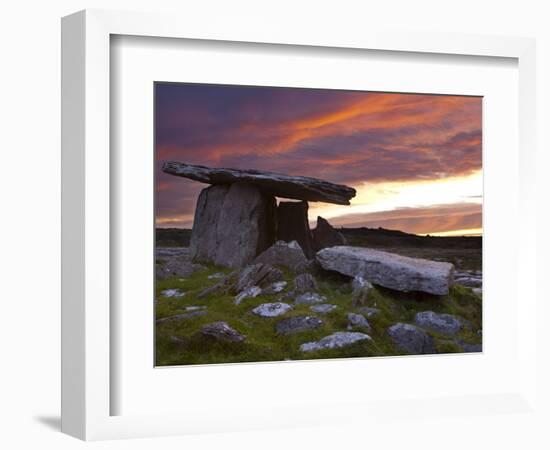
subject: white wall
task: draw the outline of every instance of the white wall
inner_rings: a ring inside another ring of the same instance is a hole
[[[0,446],[4,448],[44,447],[77,448],[85,444],[58,433],[59,410],[60,276],[59,264],[60,142],[60,17],[83,8],[129,9],[146,11],[179,9],[207,22],[212,15],[222,16],[238,25],[239,21],[263,16],[283,26],[290,21],[307,27],[310,22],[325,23],[327,33],[338,33],[339,27],[367,28],[373,24],[385,23],[388,28],[433,31],[449,31],[530,36],[538,38],[538,73],[539,193],[538,203],[541,207],[541,231],[548,235],[548,200],[543,191],[550,192],[547,173],[550,162],[548,128],[550,121],[550,31],[545,1],[465,0],[456,2],[437,0],[367,1],[243,1],[194,1],[67,0],[49,1],[13,0],[3,3],[0,12],[0,40],[2,64],[0,68],[0,116],[1,193],[3,212],[1,223],[1,285],[0,335],[2,362],[0,377]],[[535,427],[542,426],[526,418],[503,415],[495,418],[458,419],[452,423],[447,420],[426,424],[405,421],[399,430],[388,430],[386,441],[373,442],[367,429],[323,429],[192,437],[93,444],[98,448],[148,448],[154,445],[175,448],[271,448],[306,446],[320,448],[353,446],[385,448],[408,444],[412,448],[480,448],[485,445],[495,448],[543,448],[548,442],[536,441]],[[430,442],[430,427],[449,427],[449,438],[443,443]],[[540,236],[539,274],[546,277],[542,256],[548,248],[548,238]],[[549,331],[541,330],[541,337],[548,341]]]

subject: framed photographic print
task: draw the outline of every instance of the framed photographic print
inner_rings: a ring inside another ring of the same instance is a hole
[[[376,32],[335,36],[256,28],[206,30],[186,19],[146,14],[87,11],[63,18],[63,431],[86,440],[305,425],[394,418],[393,405],[405,402],[410,415],[422,410],[422,401],[436,401],[441,414],[492,414],[504,405],[520,414],[535,397],[535,355],[527,350],[535,341],[534,295],[518,303],[518,285],[529,272],[527,255],[535,249],[535,239],[526,232],[535,220],[531,206],[525,199],[533,166],[534,44],[530,39]]]

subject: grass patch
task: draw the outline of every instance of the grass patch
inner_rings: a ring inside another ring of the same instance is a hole
[[[337,305],[336,309],[327,314],[317,314],[310,311],[310,305],[293,305],[293,310],[282,316],[274,318],[263,318],[255,315],[250,311],[259,304],[277,301],[284,293],[293,288],[294,275],[287,271],[283,271],[288,285],[283,293],[247,298],[239,305],[235,305],[233,296],[212,294],[204,298],[197,298],[197,294],[206,287],[216,284],[220,279],[208,279],[210,275],[218,272],[229,273],[228,269],[208,265],[205,270],[196,272],[187,278],[174,278],[157,281],[156,288],[155,317],[159,319],[187,312],[186,308],[193,306],[206,306],[207,314],[186,319],[165,321],[156,325],[156,365],[175,365],[244,362],[294,360],[329,358],[403,355],[393,344],[386,332],[388,327],[398,322],[412,322],[416,312],[429,310],[457,315],[468,321],[472,327],[466,327],[456,338],[471,344],[480,343],[482,338],[476,333],[481,327],[482,302],[480,297],[472,293],[471,289],[458,286],[453,287],[448,296],[438,297],[413,293],[404,294],[380,288],[373,289],[365,306],[380,308],[380,313],[368,319],[372,329],[368,333],[374,341],[362,341],[344,348],[307,353],[300,352],[299,348],[302,343],[318,340],[337,331],[346,331],[348,322],[346,317],[348,312],[357,312],[357,308],[352,306],[352,297],[349,279],[336,275],[316,275],[319,286],[319,293],[325,296],[328,303]],[[276,323],[285,318],[300,315],[316,315],[324,321],[323,325],[315,330],[294,334],[279,336],[276,332]],[[243,343],[224,343],[202,335],[199,331],[204,324],[223,321],[247,337]],[[454,340],[431,333],[436,340],[437,351],[441,353],[462,352],[461,348]],[[177,288],[186,293],[183,297],[163,297],[162,290]]]

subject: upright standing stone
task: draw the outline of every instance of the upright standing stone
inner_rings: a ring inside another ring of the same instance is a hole
[[[312,238],[308,220],[308,204],[305,200],[301,202],[280,202],[278,207],[277,214],[278,225],[277,226],[277,239],[288,242],[295,240],[301,247],[306,257],[311,258],[314,256],[314,252],[312,242]]]
[[[343,235],[333,227],[331,225],[327,220],[319,216],[318,215],[316,228],[312,230],[313,244],[315,251],[318,251],[324,248],[341,245],[347,245],[347,241]]]
[[[262,193],[257,187],[244,183],[235,183],[228,185],[215,185],[201,191],[197,204],[190,244],[190,252],[194,261],[210,262],[222,266],[235,268],[244,266],[275,242],[276,212],[276,201],[273,196]]]

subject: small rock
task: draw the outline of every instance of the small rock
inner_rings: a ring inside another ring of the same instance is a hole
[[[303,293],[317,291],[318,287],[314,277],[308,273],[304,273],[297,276],[294,281],[295,291],[294,289],[295,294],[299,294]]]
[[[372,338],[366,334],[358,332],[336,332],[317,341],[305,343],[300,346],[300,351],[307,352],[328,349],[340,348],[360,341],[367,340],[372,341]]]
[[[260,287],[256,286],[252,286],[237,294],[239,295],[235,296],[234,302],[237,306],[238,305],[246,298],[253,298],[261,294],[262,293],[262,289]]]
[[[203,310],[207,308],[206,306],[188,306],[183,309],[186,311],[194,311]]]
[[[239,274],[235,284],[232,288],[233,292],[238,293],[252,286],[258,286],[262,287],[277,281],[281,281],[283,277],[283,273],[278,269],[275,268],[268,264],[259,263],[245,267]]]
[[[435,353],[435,349],[433,339],[423,330],[413,325],[402,323],[397,323],[389,328],[387,332],[397,347],[411,354],[428,354]]]
[[[430,311],[416,313],[414,320],[415,324],[425,329],[447,335],[454,335],[459,332],[463,325],[463,321],[455,316],[448,314],[441,314]]]
[[[269,295],[281,292],[285,289],[288,283],[285,281],[280,281],[272,284],[266,288],[263,292],[265,295]]]
[[[180,289],[168,289],[161,291],[161,296],[167,297],[170,298],[177,298],[185,296],[185,292],[180,291]]]
[[[368,299],[370,291],[373,289],[373,285],[371,283],[361,276],[355,276],[352,282],[352,304],[355,306],[363,305],[367,304]]]
[[[156,321],[157,324],[161,324],[169,321],[178,320],[183,320],[193,318],[199,316],[203,316],[207,314],[207,312],[203,310],[197,310],[199,311],[194,311],[186,313],[179,314],[158,319]]]
[[[363,315],[354,313],[349,313],[347,314],[348,324],[348,330],[351,330],[355,328],[363,328],[370,331],[371,327],[368,321]]]
[[[292,306],[286,303],[280,302],[273,303],[265,303],[258,306],[251,311],[258,316],[265,317],[276,317],[280,315],[284,314],[289,311],[292,310]]]
[[[472,288],[472,292],[477,295],[482,296],[482,292],[483,292],[482,288]]]
[[[357,310],[362,314],[364,314],[368,317],[366,318],[374,317],[379,314],[381,310],[378,308],[366,307],[362,307]]]
[[[221,272],[217,272],[217,273],[212,274],[207,277],[209,279],[221,279],[225,277],[225,274]]]
[[[316,293],[308,292],[307,292],[297,297],[296,296],[295,303],[298,304],[308,304],[323,303],[327,298]]]
[[[204,325],[201,329],[201,333],[206,336],[208,336],[221,341],[230,342],[240,342],[244,341],[246,337],[231,327],[225,322],[221,321]]]
[[[317,313],[325,314],[330,312],[336,309],[338,305],[328,304],[317,304],[310,307],[310,310]]]
[[[254,263],[264,263],[272,265],[281,266],[285,267],[295,272],[303,271],[307,264],[307,259],[303,251],[298,242],[294,240],[289,242],[279,240],[266,250],[255,258]]]
[[[284,319],[277,323],[276,328],[277,334],[288,334],[307,331],[315,329],[323,325],[323,321],[315,316],[297,316]]]
[[[468,287],[478,288],[482,287],[482,280],[481,278],[473,277],[459,277],[454,279],[454,281],[456,284]]]

